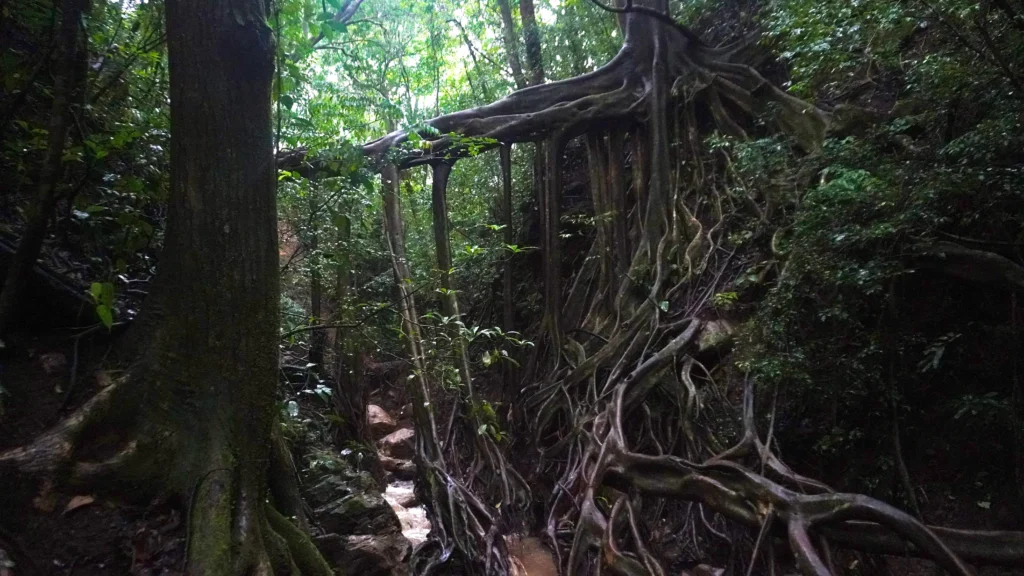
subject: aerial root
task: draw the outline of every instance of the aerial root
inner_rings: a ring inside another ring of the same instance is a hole
[[[707,403],[727,404],[718,390],[705,391],[701,385],[712,380],[711,371],[696,361],[696,346],[712,297],[738,273],[723,237],[728,220],[738,212],[728,184],[706,179],[693,103],[698,99],[708,106],[719,129],[743,139],[748,135],[734,111],[750,116],[774,109],[777,123],[807,151],[817,151],[831,122],[829,114],[771,85],[752,67],[731,61],[732,50],[687,50],[685,44],[674,45],[668,63],[670,77],[658,80],[651,63],[636,57],[628,43],[609,65],[580,78],[525,89],[489,105],[440,117],[428,123],[443,135],[433,140],[429,152],[411,152],[400,161],[403,167],[460,155],[458,140],[445,134],[491,138],[503,143],[546,140],[546,171],[552,175],[541,197],[543,251],[555,273],[545,272],[546,307],[538,346],[527,367],[529,395],[518,406],[542,453],[537,472],[557,478],[550,501],[547,531],[560,564],[576,575],[593,557],[618,575],[659,574],[663,571],[644,540],[644,500],[666,498],[696,503],[687,521],[694,531],[700,526],[735,545],[727,530],[716,529],[725,518],[756,536],[750,556],[751,570],[759,558],[773,564],[775,541],[788,541],[799,569],[808,576],[833,575],[831,547],[927,557],[957,576],[973,574],[965,561],[1017,565],[1024,562],[1024,534],[960,531],[931,527],[885,503],[861,495],[836,493],[824,483],[796,474],[772,451],[771,432],[763,442],[755,427],[753,382],[746,381],[739,442],[725,450],[710,432],[698,437]],[[419,466],[428,487],[436,540],[420,551],[430,551],[426,572],[434,571],[456,550],[489,573],[506,571],[495,510],[471,490],[482,485],[507,504],[523,483],[488,440],[478,445],[470,469],[491,474],[464,484],[449,475],[443,457],[420,449]],[[558,239],[561,146],[570,138],[600,129],[588,138],[594,213],[619,212],[614,226],[599,221],[597,243],[572,286],[563,310]],[[621,132],[635,130],[632,143],[633,190],[604,188],[604,178],[623,157]],[[363,147],[374,160],[409,137],[400,130]],[[743,203],[762,227],[772,218],[770,202],[762,209],[741,181]],[[678,113],[674,134],[665,125],[664,81],[670,82]],[[573,536],[566,564],[559,537],[571,529]],[[674,155],[680,169],[666,179],[666,159]],[[635,205],[628,215],[623,204],[627,195]],[[683,146],[673,149],[667,143],[674,136]],[[542,347],[549,357],[536,361]],[[717,513],[709,522],[703,510]],[[731,178],[741,180],[730,164]]]
[[[799,493],[756,473],[729,458],[763,457],[767,450],[735,449],[699,465],[670,455],[651,456],[627,450],[621,419],[625,396],[624,387],[617,390],[615,401],[608,406],[604,422],[589,438],[600,447],[588,474],[576,530],[595,531],[588,537],[577,533],[569,558],[581,559],[588,548],[600,546],[602,559],[617,573],[628,575],[658,573],[636,525],[631,498],[622,494],[606,517],[593,500],[595,488],[607,484],[630,494],[676,498],[700,503],[758,532],[754,558],[767,535],[780,529],[786,535],[799,569],[808,576],[831,576],[829,544],[867,551],[900,552],[931,559],[951,574],[969,576],[975,573],[963,558],[985,563],[1008,564],[1024,562],[1024,534],[954,531],[926,526],[913,516],[868,496],[831,492]],[[635,553],[624,552],[614,535],[623,518],[629,518]],[[777,471],[792,475],[780,461]],[[798,486],[803,483],[790,478],[790,483]],[[751,444],[748,435],[740,443]],[[570,574],[576,566],[570,562]]]
[[[802,574],[824,576],[833,574],[831,546],[887,554],[906,554],[931,559],[951,574],[966,576],[974,574],[967,561],[987,564],[1020,565],[1024,560],[1023,533],[962,531],[926,526],[916,518],[878,500],[855,494],[836,493],[824,483],[794,473],[757,434],[754,415],[754,383],[748,379],[744,386],[741,435],[737,443],[698,464],[673,455],[660,440],[648,402],[650,395],[666,384],[666,368],[675,364],[677,377],[681,430],[698,416],[701,392],[692,374],[697,363],[688,353],[703,324],[695,318],[672,322],[676,335],[669,338],[662,325],[655,324],[656,336],[645,336],[635,327],[657,322],[658,313],[643,301],[632,317],[645,320],[631,326],[627,322],[610,335],[587,341],[599,349],[587,357],[585,345],[576,347],[574,366],[548,385],[537,388],[531,401],[539,406],[537,434],[552,454],[567,459],[552,498],[547,531],[560,562],[564,555],[557,537],[570,525],[575,534],[568,552],[568,574],[578,574],[593,551],[608,570],[621,575],[658,574],[662,569],[645,545],[636,507],[647,497],[687,500],[720,514],[757,534],[750,562],[752,566],[765,547],[771,548],[773,535],[788,542]],[[657,451],[655,456],[628,449],[626,417],[639,434],[638,441]],[[604,486],[622,491],[609,510],[598,505],[597,495]],[[602,392],[591,397],[585,390],[596,387],[596,374],[608,375]],[[555,441],[549,436],[556,422],[561,422],[561,434]],[[702,453],[702,443],[693,439],[689,454]],[[605,407],[599,413],[588,412],[598,401]],[[661,342],[652,352],[648,342]]]

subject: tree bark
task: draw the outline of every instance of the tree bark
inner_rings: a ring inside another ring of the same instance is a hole
[[[505,145],[500,148],[500,159],[502,175],[502,192],[501,203],[503,231],[503,242],[505,246],[502,251],[503,256],[502,263],[503,286],[502,293],[502,328],[507,334],[515,329],[513,290],[512,259],[514,255],[508,247],[513,246],[514,240],[512,210],[511,145]],[[503,372],[505,391],[511,391],[514,375],[513,365],[509,362],[505,362]]]
[[[527,66],[530,74],[530,85],[544,84],[545,79],[539,30],[537,25],[534,4],[533,0],[520,0],[519,8],[523,28]]]
[[[172,430],[168,437],[176,446],[168,470],[167,484],[190,497],[188,572],[193,575],[268,574],[276,571],[267,549],[295,536],[272,528],[265,508],[278,357],[279,281],[275,171],[270,90],[274,66],[274,40],[267,22],[266,4],[258,0],[234,0],[229,3],[211,3],[198,0],[168,0],[166,7],[171,106],[171,189],[164,255],[158,274],[155,307],[159,312],[147,359],[144,426]],[[325,573],[322,559],[310,566],[296,554],[295,559],[304,573]]]
[[[61,176],[65,143],[72,116],[72,103],[77,87],[84,80],[84,76],[78,73],[78,64],[82,59],[79,46],[79,30],[83,14],[88,7],[88,0],[63,0],[61,25],[59,39],[61,53],[55,80],[48,131],[47,147],[40,171],[36,197],[28,209],[24,230],[8,269],[0,298],[0,336],[4,335],[17,313],[33,267],[39,256],[47,232],[49,221],[53,214],[58,200],[57,185]]]
[[[373,445],[366,426],[366,406],[368,402],[366,386],[362,374],[361,354],[355,337],[345,332],[343,328],[337,328],[335,338],[335,367],[334,376],[336,391],[334,396],[336,408],[343,419],[343,423],[336,438],[338,442],[356,440],[369,446]],[[339,256],[336,262],[335,279],[335,295],[336,303],[335,322],[339,324],[352,323],[353,317],[349,301],[352,282],[350,254],[348,243],[351,237],[351,218],[343,216],[338,226]]]
[[[419,328],[419,317],[416,310],[415,299],[410,288],[412,281],[405,248],[399,189],[399,174],[395,164],[388,164],[381,173],[384,199],[384,225],[398,294],[403,327],[409,356],[414,369],[415,383],[410,389],[414,396],[413,409],[418,433],[417,438],[418,457],[422,461],[433,462],[439,460],[440,452],[437,442],[436,425],[433,406],[429,403],[429,392],[426,379],[425,360]]]
[[[310,194],[309,202],[311,211],[309,221],[310,229],[309,233],[310,293],[310,308],[311,324],[318,324],[322,322],[323,292],[322,270],[323,262],[319,250],[319,230],[317,224],[316,206],[318,194]],[[311,332],[308,362],[315,365],[318,372],[323,373],[326,332],[319,330],[315,330]],[[317,192],[321,191],[318,184],[315,180],[312,184]]]
[[[519,44],[515,29],[515,25],[510,7],[509,0],[497,0],[502,21],[503,41],[512,75],[517,89],[522,89],[529,85],[523,70],[519,52]]]
[[[440,276],[440,283],[443,291],[442,306],[444,315],[454,320],[460,318],[457,294],[451,280],[452,264],[446,194],[451,165],[446,163],[433,164],[432,193],[432,210],[436,257]],[[452,340],[460,378],[471,407],[474,401],[473,387],[467,351],[467,344],[456,324],[450,321],[449,334]]]

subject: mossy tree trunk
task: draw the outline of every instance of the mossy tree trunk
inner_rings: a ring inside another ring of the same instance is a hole
[[[157,295],[160,317],[150,345],[147,380],[153,396],[151,425],[171,428],[177,447],[170,484],[192,491],[189,560],[192,574],[222,575],[266,571],[271,562],[264,546],[266,482],[278,361],[279,272],[270,93],[275,49],[263,2],[256,0],[210,3],[197,0],[168,1],[166,9],[171,86],[171,188],[166,245],[158,277],[162,291]]]
[[[273,431],[278,359],[279,289],[275,169],[271,120],[271,82],[274,66],[274,41],[266,20],[266,5],[259,0],[212,3],[199,0],[168,0],[166,10],[171,106],[171,184],[165,245],[154,290],[127,348],[142,356],[125,380],[102,390],[65,421],[26,446],[0,453],[0,479],[23,475],[111,489],[132,481],[134,492],[176,494],[188,503],[187,573],[194,576],[297,574],[327,576],[333,573],[303,532],[269,503],[304,523],[296,506],[297,485],[287,451],[274,442]],[[84,445],[97,429],[116,433],[123,441],[119,452],[101,461],[89,461]]]

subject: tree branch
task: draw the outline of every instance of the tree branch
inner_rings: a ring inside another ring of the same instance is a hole
[[[633,0],[626,0],[625,7],[621,8],[604,4],[598,0],[590,0],[593,4],[606,11],[618,14],[628,14],[633,13],[640,14],[651,17],[657,21],[669,26],[681,34],[694,46],[706,46],[699,36],[687,27],[679,23],[669,15],[644,6],[637,6],[633,5]]]

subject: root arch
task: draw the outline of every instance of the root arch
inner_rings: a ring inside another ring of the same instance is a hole
[[[644,517],[665,499],[692,502],[690,523],[709,525],[703,510],[711,510],[756,538],[749,567],[774,540],[787,541],[799,570],[809,576],[832,574],[831,545],[869,552],[910,554],[931,559],[951,574],[972,575],[971,563],[1024,564],[1024,534],[951,530],[930,526],[885,503],[861,495],[837,493],[821,482],[797,474],[778,458],[755,428],[754,382],[746,381],[738,442],[727,448],[705,414],[720,395],[709,368],[697,361],[711,297],[739,273],[740,263],[723,238],[730,213],[746,209],[763,226],[770,226],[771,204],[759,205],[735,174],[712,163],[702,149],[699,133],[708,122],[732,137],[747,138],[753,116],[771,114],[777,127],[809,154],[818,151],[830,125],[830,114],[775,87],[741,59],[751,40],[720,48],[708,47],[683,26],[667,24],[664,5],[629,2],[618,11],[626,40],[612,61],[588,75],[519,90],[492,104],[435,118],[427,124],[442,136],[420,133],[430,146],[413,150],[402,148],[409,134],[397,130],[364,146],[364,154],[386,170],[458,160],[466,151],[462,138],[486,138],[484,146],[502,147],[502,175],[508,179],[508,145],[543,141],[545,182],[539,191],[544,309],[536,351],[523,372],[517,427],[530,436],[539,454],[537,474],[554,479],[545,531],[561,565],[569,575],[588,573],[594,567],[625,575],[665,573],[646,541]],[[488,485],[455,472],[438,448],[422,447],[421,460],[439,530],[437,563],[456,552],[473,573],[505,573],[496,501],[473,494]],[[561,277],[560,231],[562,153],[567,140],[585,137],[595,226],[594,246],[569,283]],[[475,453],[487,455],[490,481],[503,483],[501,505],[508,506],[511,471],[496,446],[478,446]],[[437,435],[425,414],[419,436]],[[742,197],[728,192],[729,185],[743,190]]]

